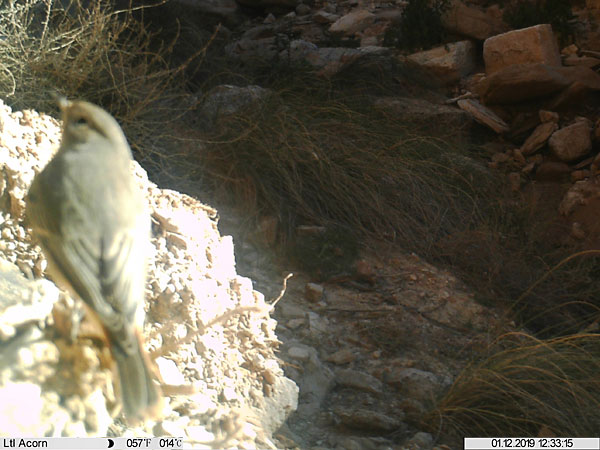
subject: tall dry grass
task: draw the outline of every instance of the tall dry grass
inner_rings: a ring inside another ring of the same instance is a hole
[[[499,337],[488,356],[466,368],[433,410],[423,420],[430,430],[461,438],[465,436],[537,436],[542,431],[560,436],[584,437],[596,435],[600,425],[600,334],[580,334],[543,341],[525,333],[511,333]]]

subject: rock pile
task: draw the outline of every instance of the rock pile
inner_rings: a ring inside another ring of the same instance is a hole
[[[232,237],[221,237],[217,229],[216,211],[183,194],[159,188],[148,180],[146,174],[136,162],[132,168],[145,192],[152,210],[154,255],[150,265],[147,292],[145,337],[157,365],[166,399],[160,420],[129,429],[120,419],[113,364],[99,333],[84,318],[77,330],[79,303],[60,293],[51,282],[38,279],[43,273],[45,262],[38,248],[31,243],[23,216],[25,194],[35,172],[45,165],[56,150],[60,135],[57,120],[33,111],[13,112],[5,104],[0,104],[0,332],[0,434],[7,436],[181,436],[198,448],[237,447],[241,448],[272,447],[272,434],[296,407],[298,390],[296,385],[284,375],[275,352],[280,342],[274,332],[276,323],[270,316],[271,308],[260,293],[253,290],[252,281],[236,274]]]

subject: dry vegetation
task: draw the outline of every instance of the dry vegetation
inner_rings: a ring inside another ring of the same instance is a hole
[[[547,435],[584,437],[597,435],[600,419],[600,340],[596,334],[582,334],[542,341],[526,334],[512,333],[500,337],[491,349],[488,357],[464,370],[444,397],[424,421],[431,428],[437,428],[457,437],[468,436],[538,436],[541,432]]]
[[[142,20],[144,8],[113,10],[111,2],[103,0],[88,1],[75,0],[60,2],[48,0],[5,1],[0,9],[0,31],[2,38],[0,49],[1,70],[0,75],[0,96],[15,109],[32,108],[49,112],[57,112],[53,94],[57,93],[72,98],[81,98],[104,106],[121,122],[139,159],[157,170],[164,170],[170,156],[162,149],[174,140],[170,132],[173,125],[190,107],[185,101],[187,94],[183,88],[185,63],[174,68],[169,64],[174,41],[158,46]],[[204,48],[190,57],[190,61],[202,56]]]

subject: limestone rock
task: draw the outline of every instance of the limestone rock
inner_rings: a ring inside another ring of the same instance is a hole
[[[559,130],[553,133],[549,140],[549,146],[552,152],[561,160],[567,162],[576,160],[584,156],[590,151],[592,146],[591,137],[591,122],[585,118],[581,118],[574,123]]]
[[[592,68],[596,67],[600,65],[600,59],[593,57],[589,56],[585,56],[569,55],[563,59],[564,66],[576,66],[580,65]]]
[[[446,84],[451,84],[456,82],[473,71],[475,64],[475,47],[472,41],[465,40],[434,48],[433,49],[412,54],[408,56],[409,60],[426,69]]]
[[[41,322],[48,316],[59,296],[59,292],[54,284],[46,280],[40,280],[32,282],[25,279],[16,265],[10,263],[4,259],[0,257],[0,341],[7,340],[15,335],[18,329],[32,323]]]
[[[352,350],[347,348],[343,348],[330,355],[326,359],[327,361],[337,365],[341,365],[350,363],[354,361],[357,357]]]
[[[505,67],[516,64],[539,63],[554,66],[561,66],[561,60],[557,42],[550,24],[543,24],[518,30],[511,31],[488,38],[484,43],[483,54],[487,74],[490,75]]]
[[[402,369],[396,369],[391,372],[386,380],[388,384],[396,387],[406,393],[410,392],[411,397],[420,400],[428,400],[435,397],[435,395],[441,391],[442,385],[441,381],[438,376],[430,372],[414,368],[404,368]]]
[[[490,128],[499,134],[507,132],[509,128],[507,124],[491,110],[480,103],[476,100],[472,99],[462,99],[457,102],[459,108],[471,114],[476,121]]]
[[[373,46],[367,47],[353,48],[333,47],[319,48],[314,44],[301,40],[291,41],[289,50],[280,53],[280,57],[288,56],[291,61],[305,61],[316,69],[318,69],[318,74],[322,76],[328,77],[332,76],[341,71],[351,64],[361,61],[365,61],[370,57],[385,57],[391,52],[389,48]]]
[[[594,178],[589,180],[584,180],[574,183],[564,196],[559,206],[559,213],[565,216],[569,215],[580,206],[588,204],[591,201],[600,198],[600,185]]]
[[[559,117],[558,113],[550,111],[544,110],[540,110],[539,112],[539,116],[540,120],[542,123],[549,122],[553,122],[558,123],[559,119]]]
[[[253,85],[243,87],[230,85],[222,85],[214,87],[207,95],[199,111],[199,117],[211,123],[218,120],[221,117],[228,116],[236,113],[244,108],[250,107],[258,102],[263,101],[270,95],[270,91],[259,86]]]
[[[362,30],[372,24],[375,19],[375,15],[366,10],[359,9],[351,12],[341,17],[330,26],[329,31],[335,33],[342,33],[345,35],[351,35]]]
[[[338,15],[330,13],[324,10],[320,10],[313,14],[312,19],[315,22],[323,24],[332,23],[336,22],[340,17]]]
[[[582,66],[566,67],[557,67],[544,64],[531,63],[527,64],[517,64],[504,67],[481,81],[479,92],[485,104],[511,104],[549,96],[560,92],[571,86],[577,85],[586,92],[600,90],[600,75],[587,67]]]
[[[373,102],[373,107],[385,113],[392,114],[396,120],[429,126],[433,122],[451,128],[462,128],[469,124],[470,120],[466,113],[456,108],[450,106],[435,104],[424,99],[401,97],[380,97]]]
[[[354,430],[358,429],[373,432],[382,432],[389,433],[398,430],[401,425],[401,417],[396,416],[392,417],[375,411],[359,408],[360,409],[348,410],[344,410],[338,409],[334,411],[339,418],[342,424],[347,427]]]
[[[337,370],[335,380],[338,385],[368,392],[378,395],[383,392],[383,387],[381,381],[367,373],[351,369]]]
[[[548,122],[544,122],[537,126],[533,132],[527,139],[522,146],[520,150],[523,155],[529,155],[533,153],[544,145],[550,137],[558,128],[557,122],[549,121]]]

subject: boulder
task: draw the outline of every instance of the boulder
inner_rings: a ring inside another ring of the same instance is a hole
[[[479,40],[484,40],[499,33],[503,33],[509,29],[508,25],[503,21],[502,12],[497,5],[493,5],[487,8],[483,8],[472,5],[467,5],[459,0],[454,0],[447,11],[443,16],[442,20],[445,28],[449,31],[456,34]]]
[[[556,94],[574,84],[580,85],[580,89],[588,91],[595,91],[600,90],[600,76],[590,68],[582,66],[560,67],[543,64],[530,63],[511,65],[503,68],[482,80],[479,86],[479,93],[485,104],[508,104],[521,102]]]
[[[569,162],[579,159],[588,154],[592,147],[591,136],[591,122],[586,118],[580,118],[573,123],[553,133],[548,142],[550,150],[562,161]]]
[[[472,122],[467,114],[454,107],[432,103],[423,99],[403,97],[380,97],[373,102],[373,107],[385,114],[391,114],[396,120],[429,126],[433,123],[446,127],[450,129],[459,130],[468,126]]]
[[[255,107],[273,93],[269,90],[256,85],[251,85],[243,87],[228,85],[220,85],[213,88],[205,97],[203,102],[198,110],[198,117],[201,118],[201,122],[207,126],[212,126],[222,118],[235,114],[246,108]]]
[[[574,66],[581,65],[586,66],[592,68],[597,67],[600,63],[600,59],[595,57],[589,56],[567,55],[563,60],[563,64],[566,66]]]
[[[536,171],[535,176],[535,180],[542,182],[551,182],[555,183],[559,182],[563,182],[569,179],[569,177],[571,170],[569,166],[565,163],[560,161],[544,160],[539,166]]]
[[[557,42],[550,24],[543,24],[511,31],[491,37],[485,40],[483,47],[483,55],[487,74],[490,75],[505,67],[516,64],[537,63],[546,64],[552,66],[561,66],[560,54]]]
[[[292,61],[305,61],[316,69],[318,69],[318,74],[322,76],[329,77],[346,68],[348,65],[359,62],[365,62],[368,58],[387,57],[391,49],[375,46],[355,48],[331,47],[319,48],[314,44],[301,40],[295,40],[291,42],[288,50],[280,52],[279,56],[281,59],[288,58]]]
[[[340,17],[339,15],[330,13],[324,10],[319,10],[313,14],[312,19],[315,22],[323,24],[330,24],[336,22]]]
[[[338,19],[330,26],[329,31],[335,33],[341,33],[348,36],[364,29],[373,23],[375,19],[375,15],[366,10],[358,9],[343,16]]]
[[[428,71],[438,78],[443,84],[451,84],[456,82],[473,71],[475,64],[475,47],[472,41],[465,40],[434,48],[433,49],[412,54],[407,57],[411,62],[415,63]]]

